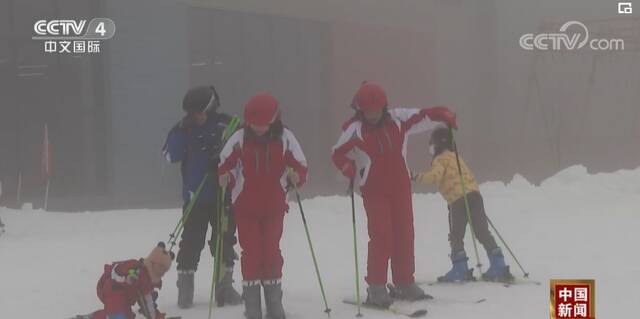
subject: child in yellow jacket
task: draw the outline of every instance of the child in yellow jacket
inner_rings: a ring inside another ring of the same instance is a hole
[[[469,207],[469,213],[474,233],[479,242],[484,246],[490,261],[490,268],[482,276],[483,280],[496,281],[512,281],[513,277],[505,263],[503,254],[489,230],[487,218],[484,208],[483,199],[479,191],[478,185],[472,173],[462,158],[457,158],[453,150],[450,134],[448,128],[441,128],[433,131],[429,144],[429,150],[433,157],[431,169],[414,176],[417,182],[425,184],[435,184],[448,203],[449,215],[449,239],[451,247],[451,257],[453,268],[443,276],[438,277],[438,281],[444,282],[465,281],[473,280],[472,270],[469,269],[463,241],[468,219],[460,172],[461,170],[464,180],[464,187]],[[460,171],[458,167],[458,159],[459,159]]]

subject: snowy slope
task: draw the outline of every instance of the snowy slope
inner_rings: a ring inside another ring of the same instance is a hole
[[[533,278],[543,282],[542,286],[524,285],[505,288],[499,285],[486,283],[461,286],[428,287],[428,292],[439,299],[429,306],[429,318],[549,318],[548,278],[596,278],[596,313],[598,318],[621,318],[630,316],[640,300],[640,291],[630,285],[638,284],[640,259],[637,248],[640,225],[640,169],[606,174],[589,175],[584,167],[577,166],[564,170],[536,187],[517,175],[510,183],[489,182],[481,186],[489,215]],[[100,306],[95,295],[95,285],[105,262],[121,259],[144,256],[157,241],[166,239],[179,214],[178,210],[140,210],[85,213],[49,213],[38,211],[17,211],[0,208],[0,215],[7,226],[7,232],[0,237],[0,318],[64,318],[74,314],[90,312]],[[306,200],[304,204],[334,318],[353,318],[356,308],[340,303],[341,299],[354,294],[353,264],[350,204],[348,197],[335,196]],[[322,303],[297,206],[293,204],[286,218],[282,248],[285,259],[285,306],[291,319],[324,318]],[[416,235],[417,279],[432,280],[449,268],[447,234],[448,228],[445,203],[437,194],[414,195]],[[212,267],[211,258],[204,252],[197,278],[195,308],[182,312],[176,305],[175,270],[168,273],[160,298],[161,310],[187,318],[206,318]],[[365,271],[366,249],[366,220],[359,197],[357,202],[361,274]],[[242,307],[215,309],[214,318],[242,318]],[[388,314],[364,310],[367,318],[386,318]],[[471,241],[467,238],[466,245],[469,256],[474,261]],[[509,258],[513,274],[522,275],[515,263]],[[480,304],[463,303],[481,297],[488,299]],[[480,250],[482,261],[487,263],[484,251]]]

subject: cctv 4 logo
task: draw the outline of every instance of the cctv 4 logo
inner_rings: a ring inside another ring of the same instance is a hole
[[[34,30],[37,35],[42,36],[59,36],[63,37],[68,36],[81,36],[87,23],[87,20],[39,20],[34,25]],[[95,27],[94,33],[103,36],[107,33],[104,21],[100,21]]]

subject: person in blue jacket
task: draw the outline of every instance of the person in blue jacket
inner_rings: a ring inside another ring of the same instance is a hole
[[[231,119],[229,115],[216,112],[220,105],[219,97],[213,85],[191,88],[184,97],[182,107],[186,114],[169,132],[162,152],[170,163],[180,163],[182,172],[184,210],[195,194],[200,184],[206,176],[202,190],[197,198],[188,218],[185,222],[177,257],[178,285],[178,307],[187,309],[193,305],[194,285],[194,274],[197,268],[201,252],[204,249],[208,224],[212,224],[212,236],[208,246],[214,256],[218,202],[218,182],[217,169],[220,149],[224,146],[223,133]],[[224,237],[222,251],[222,262],[226,270],[225,275],[216,292],[216,300],[219,305],[227,304],[234,305],[242,303],[242,298],[234,288],[232,278],[234,262],[237,257],[233,247],[237,241],[235,234],[236,229],[233,214],[229,214],[229,227]]]

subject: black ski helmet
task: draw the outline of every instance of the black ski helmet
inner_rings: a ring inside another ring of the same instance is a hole
[[[434,149],[434,155],[437,155],[441,153],[446,150],[454,151],[451,142],[451,138],[450,133],[448,128],[438,128],[432,132],[430,140],[428,145],[433,145]]]
[[[185,112],[190,113],[196,113],[216,110],[220,105],[220,99],[218,94],[214,87],[215,86],[200,86],[191,89],[186,93],[183,99],[182,107]]]

